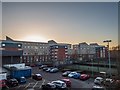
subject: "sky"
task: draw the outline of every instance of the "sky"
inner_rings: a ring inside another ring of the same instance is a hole
[[[2,5],[2,39],[5,39],[5,36],[9,36],[15,40],[27,41],[46,42],[51,39],[57,41],[55,42],[60,42],[73,44],[77,44],[83,42],[92,43],[96,43],[106,45],[103,41],[103,40],[110,39],[112,40],[111,45],[112,46],[116,46],[118,42],[118,6],[117,2],[3,2]]]

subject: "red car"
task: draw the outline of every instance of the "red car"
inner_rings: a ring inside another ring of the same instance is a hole
[[[0,80],[0,88],[6,88],[7,87],[6,82],[6,80]]]
[[[70,79],[62,79],[61,81],[65,82],[67,86],[67,87],[71,87],[71,83]]]
[[[33,79],[38,80],[42,80],[42,78],[41,74],[33,74],[32,77]]]
[[[81,74],[80,79],[82,80],[86,80],[90,78],[90,75],[86,74]]]

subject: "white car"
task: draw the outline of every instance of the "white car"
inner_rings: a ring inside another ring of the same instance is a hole
[[[54,68],[49,71],[52,73],[54,73],[59,71],[59,69],[58,68]]]
[[[103,78],[101,77],[97,77],[94,81],[95,84],[100,84],[98,85],[102,84],[103,80]]]
[[[92,90],[105,90],[105,87],[97,85],[94,85],[92,88]]]
[[[72,73],[68,74],[68,77],[73,78],[80,78],[80,74],[76,72],[70,72]]]
[[[51,83],[56,85],[56,88],[63,88],[63,89],[67,88],[66,83],[62,81],[58,80],[56,81],[52,81]]]

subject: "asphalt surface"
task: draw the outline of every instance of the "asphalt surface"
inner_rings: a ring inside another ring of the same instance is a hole
[[[33,80],[35,79],[29,78],[27,79],[27,83],[26,84],[22,84],[16,87],[11,88],[10,90],[40,90],[43,83],[44,84],[50,82],[54,80],[60,80],[68,77],[63,77],[62,74],[62,72],[52,73],[47,72],[43,71],[37,67],[33,67],[32,73],[34,74],[39,73],[42,75],[43,79],[39,81]],[[68,78],[71,80],[72,86],[72,87],[68,89],[70,90],[76,90],[74,89],[83,90],[91,90],[94,84],[93,81],[95,80],[91,79],[91,78],[85,81],[82,81],[78,79]]]

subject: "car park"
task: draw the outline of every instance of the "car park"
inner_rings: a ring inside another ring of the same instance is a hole
[[[81,74],[80,79],[81,80],[86,80],[90,78],[90,75],[86,74]]]
[[[71,87],[71,83],[70,79],[61,79],[61,81],[65,82],[67,86],[67,87]]]
[[[70,72],[72,73],[68,74],[68,77],[77,79],[80,78],[80,73],[74,72]]]
[[[26,83],[26,78],[25,77],[21,77],[17,79],[20,84],[22,84]]]
[[[59,71],[59,69],[58,68],[54,68],[50,70],[50,73],[55,73]]]
[[[56,89],[56,85],[51,83],[47,83],[47,84],[42,85],[42,90],[55,90]]]
[[[59,89],[66,89],[67,87],[65,82],[58,80],[54,81],[51,82],[51,83],[56,85],[56,88]]]
[[[33,74],[32,77],[33,79],[38,80],[42,80],[42,78],[41,74]]]
[[[18,83],[17,79],[13,78],[13,79],[6,80],[8,81],[6,82],[8,87],[13,87],[18,86],[19,83]]]
[[[103,82],[103,78],[101,77],[97,77],[96,79],[95,77],[94,83],[97,84],[101,85]]]
[[[69,76],[67,75],[71,73],[71,71],[67,71],[63,73],[62,72],[62,76],[67,77],[65,76]]]

